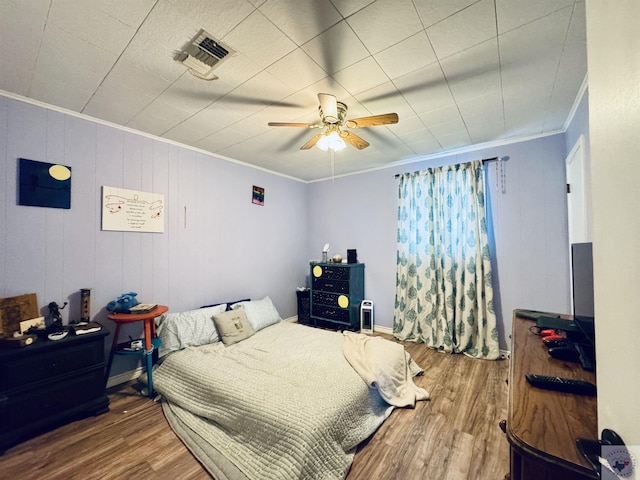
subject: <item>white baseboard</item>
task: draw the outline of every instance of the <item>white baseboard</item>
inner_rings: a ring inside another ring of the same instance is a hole
[[[390,327],[386,327],[375,325],[374,326],[374,332],[377,332],[386,334],[393,335],[393,329]]]
[[[134,370],[128,371],[114,376],[110,376],[107,382],[106,388],[108,388],[119,385],[138,378],[138,377],[146,372],[146,368],[139,367]]]

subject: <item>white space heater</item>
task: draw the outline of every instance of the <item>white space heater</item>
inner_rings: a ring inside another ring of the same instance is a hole
[[[360,307],[360,327],[361,333],[372,334],[374,330],[373,302],[370,300],[362,300]]]

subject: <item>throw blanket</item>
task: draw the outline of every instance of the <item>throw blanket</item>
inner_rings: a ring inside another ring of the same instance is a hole
[[[188,348],[169,354],[154,372],[154,386],[166,401],[165,413],[173,428],[187,446],[217,480],[234,479],[295,479],[342,480],[347,473],[358,445],[376,431],[394,408],[384,401],[377,392],[369,388],[349,364],[342,353],[344,337],[339,333],[284,322],[262,329],[251,337],[227,348],[221,343]]]
[[[427,391],[415,385],[412,378],[416,374],[416,370],[421,371],[405,350],[403,346],[380,337],[371,337],[361,334],[345,331],[344,333],[345,339],[343,349],[345,357],[354,369],[370,387],[376,388],[384,400],[391,405],[398,407],[415,406],[416,401],[430,399]]]

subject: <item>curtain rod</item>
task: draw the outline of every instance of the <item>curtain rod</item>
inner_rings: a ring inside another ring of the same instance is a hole
[[[492,157],[490,158],[482,159],[481,161],[483,164],[489,162],[499,160],[499,157]],[[396,174],[395,173],[394,178],[398,178],[401,174]],[[415,171],[411,173],[418,173],[421,171]]]

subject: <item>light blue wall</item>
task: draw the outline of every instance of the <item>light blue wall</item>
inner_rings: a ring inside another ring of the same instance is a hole
[[[307,184],[84,119],[0,96],[0,298],[35,292],[43,314],[49,301],[70,302],[63,312],[65,322],[80,317],[79,288],[91,288],[91,317],[113,330],[113,324],[106,317],[105,304],[123,292],[136,291],[140,301],[167,304],[171,311],[189,310],[205,304],[247,297],[260,299],[269,294],[283,318],[297,314],[295,289],[305,277],[307,257],[306,250]],[[101,189],[103,185],[165,194],[166,220],[164,233],[128,233],[101,231]],[[22,206],[17,205],[17,161],[20,157],[72,166],[72,197],[70,210]],[[265,206],[251,204],[252,185],[265,187]],[[114,363],[113,374],[134,368],[123,359]],[[140,336],[141,326],[125,333]]]
[[[359,261],[365,263],[365,296],[374,302],[375,324],[392,328],[395,289],[397,181],[395,174],[429,167],[494,157],[508,158],[503,163],[506,178],[505,193],[497,182],[495,161],[486,165],[488,193],[493,227],[494,279],[497,294],[496,310],[500,327],[500,348],[508,348],[512,314],[516,307],[568,313],[570,308],[568,271],[567,222],[565,184],[565,141],[563,133],[553,136],[416,163],[398,167],[309,184],[309,257],[318,259],[323,243],[331,243],[331,254],[338,252],[345,256],[347,249],[357,248]]]

